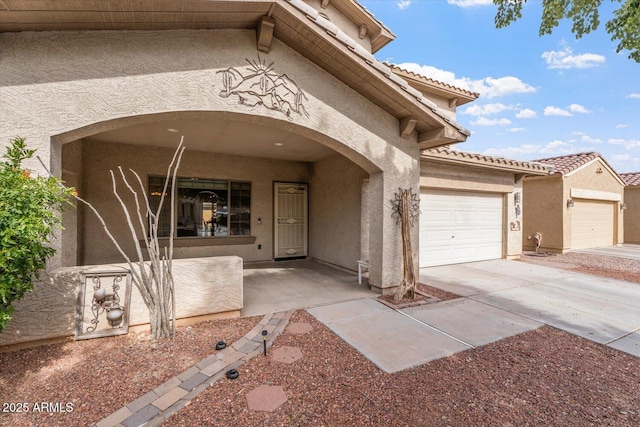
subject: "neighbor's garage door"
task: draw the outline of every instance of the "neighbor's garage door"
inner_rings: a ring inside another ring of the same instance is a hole
[[[614,245],[614,214],[615,203],[608,201],[584,200],[574,199],[574,205],[571,209],[571,249],[580,249],[607,246]]]
[[[501,258],[503,253],[502,249],[503,229],[503,195],[498,193],[461,192],[422,189],[420,203],[421,210],[419,232],[420,244],[420,267],[468,262]]]

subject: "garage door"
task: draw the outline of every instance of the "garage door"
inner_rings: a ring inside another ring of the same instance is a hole
[[[459,192],[454,191],[422,190],[420,204],[421,210],[419,234],[420,242],[420,266],[423,267],[476,261],[502,258],[503,220],[503,196],[497,193]]]
[[[614,221],[615,203],[608,201],[584,200],[574,199],[574,205],[571,209],[571,249],[580,249],[596,247],[609,246],[614,245]]]

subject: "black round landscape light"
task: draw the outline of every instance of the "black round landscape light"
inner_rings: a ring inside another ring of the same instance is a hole
[[[263,330],[261,333],[263,337],[263,352],[264,356],[267,356],[267,341],[266,343],[267,338],[267,334],[268,334],[267,330]]]
[[[215,349],[217,350],[221,350],[225,348],[226,348],[226,342],[222,341],[218,341],[216,344]]]
[[[235,369],[231,369],[226,372],[226,377],[231,380],[237,379],[239,376],[239,374],[237,370]]]

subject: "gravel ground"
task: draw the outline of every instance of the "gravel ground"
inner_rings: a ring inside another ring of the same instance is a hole
[[[544,265],[551,267],[575,271],[607,277],[633,282],[640,283],[640,260],[636,260],[599,255],[571,252],[563,254],[537,254],[534,252],[525,252],[521,261]]]
[[[224,340],[229,344],[245,335],[260,321],[261,317],[215,320],[178,328],[175,340],[166,340],[153,343],[146,332],[113,337],[54,344],[14,352],[0,353],[0,402],[4,405],[0,414],[0,426],[84,426],[96,422],[190,367],[214,352],[217,340]],[[54,411],[42,410],[40,402],[60,403],[66,409],[67,402],[72,405],[72,412],[60,413],[54,406]],[[24,409],[28,406],[28,413],[15,413],[19,408]]]
[[[546,326],[529,332],[395,374],[384,373],[303,310],[293,314],[291,322],[309,322],[313,327],[312,332],[300,336],[284,332],[269,352],[286,345],[300,348],[305,357],[291,364],[280,363],[259,355],[240,368],[240,378],[216,383],[163,425],[170,426],[366,425],[385,426],[527,426],[550,425],[574,426],[597,425],[640,426],[640,359]],[[90,425],[214,352],[213,346],[220,338],[230,343],[244,335],[258,322],[259,317],[207,322],[180,329],[175,340],[154,344],[141,334],[52,345],[0,355],[0,400],[3,404],[25,402],[31,406],[30,414],[0,413],[0,426],[75,426]],[[570,254],[542,257],[525,256],[523,261],[587,272],[595,270],[602,275],[640,283],[640,267],[637,261],[583,254]],[[262,384],[282,386],[289,400],[273,412],[248,411],[245,394]],[[73,413],[33,413],[36,402],[73,403]]]
[[[555,425],[570,426],[601,425],[634,426],[640,424],[640,359],[546,326],[530,332],[394,374],[385,374],[305,311],[298,311],[290,322],[309,322],[313,327],[312,332],[303,335],[283,334],[269,352],[283,346],[293,346],[302,349],[303,358],[291,364],[275,362],[269,357],[258,356],[242,367],[238,380],[223,380],[205,391],[162,426],[218,426],[234,425],[251,426],[310,425],[345,426],[524,426]],[[249,411],[245,394],[263,384],[282,386],[289,400],[273,412]]]

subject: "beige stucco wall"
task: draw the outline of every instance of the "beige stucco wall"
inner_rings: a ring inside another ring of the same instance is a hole
[[[389,288],[400,283],[402,275],[402,252],[400,235],[387,202],[399,187],[413,187],[417,193],[419,178],[419,151],[414,135],[408,140],[400,138],[396,119],[276,39],[269,54],[261,54],[261,58],[279,74],[285,74],[299,85],[306,95],[305,106],[310,116],[286,118],[282,113],[265,108],[242,105],[237,99],[219,97],[222,77],[216,72],[232,67],[246,67],[246,59],[258,60],[254,30],[180,30],[176,31],[50,32],[0,33],[3,51],[0,62],[0,140],[3,147],[13,135],[21,135],[44,158],[49,159],[54,173],[61,174],[61,144],[84,138],[106,130],[157,118],[157,114],[171,112],[213,112],[221,114],[241,115],[245,120],[274,126],[314,139],[350,159],[370,174],[371,201],[381,209],[371,214],[369,223],[371,271],[369,279],[374,286]],[[59,257],[50,264],[50,268],[58,267],[62,261]],[[26,166],[41,170],[35,161]],[[57,241],[53,244],[59,249],[61,244]]]
[[[563,252],[563,212],[566,207],[566,202],[563,198],[563,184],[561,175],[551,177],[528,177],[524,179],[523,188],[523,238],[522,243],[524,250],[535,250],[536,241],[533,237],[536,232],[540,232],[543,238],[540,251]]]
[[[637,186],[626,186],[624,192],[624,202],[628,208],[623,212],[624,220],[624,243],[631,243],[640,244],[640,186],[636,185]]]
[[[574,171],[567,176],[562,177],[558,174],[551,177],[540,178],[536,177],[525,179],[524,188],[524,223],[523,246],[525,250],[535,250],[535,240],[527,236],[533,236],[535,232],[541,232],[544,238],[540,250],[561,253],[571,250],[571,208],[567,208],[567,200],[572,199],[572,189],[584,190],[616,194],[622,199],[624,188],[603,162],[598,160]],[[624,236],[623,216],[620,212],[618,201],[615,205],[616,216],[614,219],[617,229],[615,236],[617,243],[622,243]],[[596,172],[601,169],[601,173]]]
[[[40,281],[35,284],[34,291],[15,304],[16,310],[7,326],[0,335],[0,347],[25,342],[50,339],[74,335],[78,297],[82,287],[81,272],[92,272],[128,269],[125,263],[89,267],[72,267],[53,270],[44,275]],[[243,308],[243,267],[241,258],[231,256],[201,259],[174,260],[172,267],[174,275],[176,298],[176,318],[179,319],[216,313],[236,312]],[[138,291],[132,283],[129,326],[149,324],[149,314]],[[124,299],[124,287],[120,297]]]
[[[184,177],[246,181],[251,182],[251,230],[255,243],[218,245],[216,239],[208,239],[209,245],[176,247],[174,251],[174,259],[211,256],[238,255],[246,261],[272,260],[273,256],[273,181],[309,182],[311,167],[309,163],[278,160],[270,160],[185,150],[178,175]],[[113,194],[109,169],[116,171],[119,165],[126,171],[130,168],[138,172],[146,185],[146,176],[164,176],[174,153],[174,149],[98,142],[88,140],[83,143],[84,162],[83,189],[80,195],[94,205],[104,218],[111,231],[130,256],[135,256],[134,246],[119,203]],[[118,262],[123,260],[106,235],[96,217],[85,210],[82,264],[100,264]],[[131,198],[127,197],[128,204],[133,215],[134,205]],[[236,235],[225,239],[226,244],[238,240]],[[121,195],[129,195],[123,185]],[[181,238],[183,242],[193,241],[193,238]]]
[[[368,176],[363,170],[339,155],[335,155],[321,161],[314,163],[309,193],[310,215],[310,238],[309,244],[311,257],[356,271],[357,260],[361,259],[361,193],[362,181]]]
[[[505,258],[515,259],[520,257],[522,252],[522,179],[516,183],[514,173],[479,167],[470,167],[432,162],[428,161],[421,161],[421,169],[420,184],[422,188],[444,189],[466,191],[477,191],[499,193],[503,194],[504,200],[504,207],[503,254]],[[520,193],[520,214],[516,214],[514,194]]]

